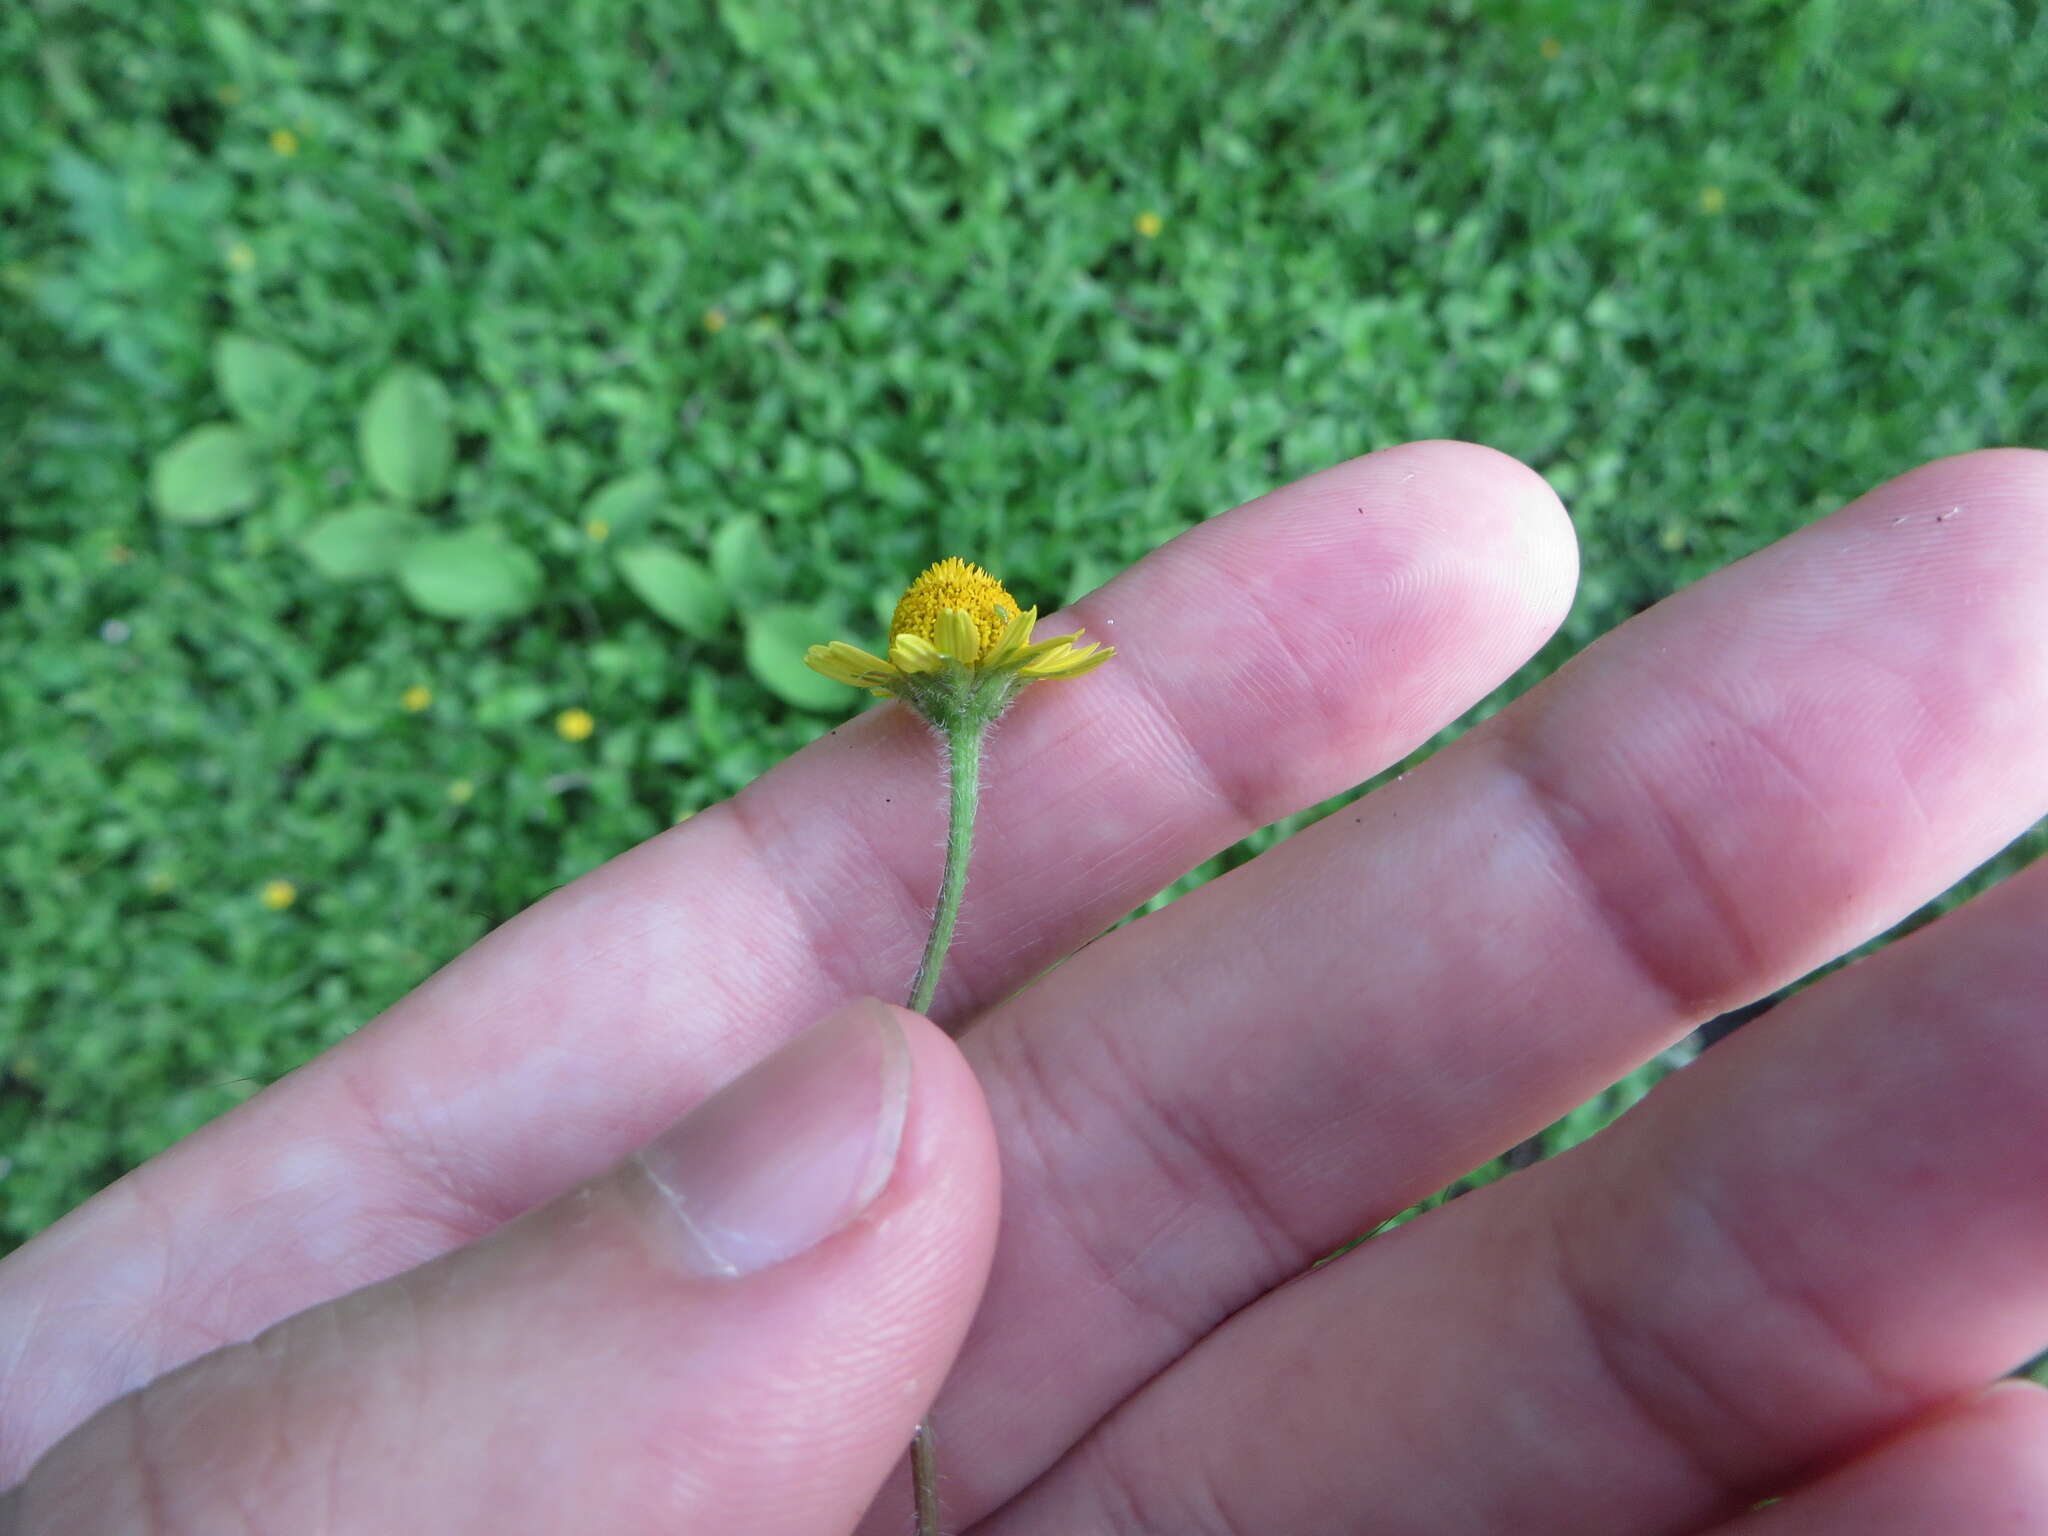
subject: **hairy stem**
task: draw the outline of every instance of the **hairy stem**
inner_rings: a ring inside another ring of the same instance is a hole
[[[982,744],[987,722],[972,717],[949,720],[944,728],[950,787],[950,809],[944,867],[932,925],[907,1006],[914,1011],[928,1014],[936,991],[943,962],[951,942],[966,881],[978,802]]]
[[[938,984],[942,966],[953,936],[966,883],[979,795],[980,766],[985,732],[1007,698],[1007,690],[990,701],[975,700],[983,707],[953,708],[939,724],[945,745],[950,791],[949,817],[944,866],[933,920],[924,952],[912,985],[908,1007],[928,1015]],[[942,1536],[932,1429],[929,1420],[919,1424],[910,1447],[917,1536]]]
[[[937,1472],[931,1424],[927,1420],[918,1426],[911,1445],[911,1460],[917,1536],[941,1536],[940,1513],[937,1491]]]

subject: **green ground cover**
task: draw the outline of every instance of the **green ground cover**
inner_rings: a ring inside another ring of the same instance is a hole
[[[1516,686],[1660,595],[1926,457],[1993,442],[2047,442],[2048,31],[2023,3],[1639,3],[842,5],[630,0],[450,0],[420,8],[265,0],[20,0],[0,26],[0,806],[0,1247],[357,1025],[499,920],[682,813],[722,798],[852,705],[787,673],[792,644],[874,631],[904,576],[943,552],[995,560],[1017,592],[1050,607],[1200,518],[1334,459],[1421,435],[1487,440],[1541,468],[1575,511],[1587,577],[1567,630]],[[368,533],[410,529],[396,570]]]

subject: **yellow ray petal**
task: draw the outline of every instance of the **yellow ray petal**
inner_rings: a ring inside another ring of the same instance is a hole
[[[944,655],[970,665],[975,663],[981,652],[980,640],[973,618],[967,611],[957,608],[947,608],[940,613],[936,625],[935,639],[938,650]]]
[[[918,635],[904,632],[896,636],[891,645],[889,658],[896,668],[906,674],[924,674],[938,671],[945,665],[945,658],[935,646]]]
[[[1024,676],[1035,679],[1071,678],[1081,676],[1100,666],[1115,654],[1114,647],[1092,646],[1077,648],[1069,647],[1061,652],[1045,656],[1022,669]]]
[[[1073,649],[1066,639],[1046,644],[1044,649],[1028,648],[1023,661],[1017,670],[1026,677],[1038,677],[1047,675],[1048,669],[1055,668]]]
[[[807,666],[829,678],[855,687],[871,687],[894,672],[886,661],[846,642],[836,641],[826,645],[811,646],[803,657]]]
[[[1079,642],[1083,638],[1082,631],[1066,635],[1045,637],[1020,647],[1012,661],[1028,662]]]
[[[997,667],[1010,663],[1029,640],[1031,630],[1036,621],[1038,611],[1035,607],[1025,612],[1012,615],[1006,622],[995,644],[981,660],[983,668]]]

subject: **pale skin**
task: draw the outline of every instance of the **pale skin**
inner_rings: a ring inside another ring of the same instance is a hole
[[[1489,449],[1435,442],[1350,461],[1202,525],[1042,627],[1119,647],[1092,677],[1030,688],[993,739],[973,877],[934,1026],[897,1013],[909,1071],[901,1150],[873,1202],[814,1246],[738,1279],[687,1273],[633,1150],[851,998],[899,995],[918,957],[941,829],[934,745],[898,704],[870,710],[749,788],[536,905],[343,1044],[118,1183],[0,1266],[0,1485],[0,1531],[733,1531],[792,1536],[907,1530],[902,1448],[931,1407],[951,1528],[979,1533],[1903,1536],[2048,1530],[2048,1395],[1996,1380],[2048,1341],[2048,870],[2035,870],[1790,1002],[1671,1080],[1613,1132],[1304,1275],[1316,1259],[1534,1130],[1709,1016],[1779,987],[1900,919],[2048,812],[2048,454],[1998,450],[1927,465],[1639,617],[1400,781],[1046,973],[1129,907],[1241,834],[1397,762],[1511,673],[1562,620],[1577,573],[1569,521],[1538,477]]]

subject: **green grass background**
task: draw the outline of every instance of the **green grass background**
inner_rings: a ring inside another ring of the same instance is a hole
[[[606,857],[732,790],[826,727],[735,618],[670,624],[620,578],[619,551],[657,541],[713,570],[711,601],[795,609],[827,634],[870,634],[905,575],[944,552],[994,562],[1024,598],[1051,607],[1205,516],[1332,460],[1421,435],[1486,440],[1540,468],[1575,511],[1587,575],[1566,631],[1516,686],[1657,597],[1927,457],[1994,442],[2047,442],[2048,32],[2034,3],[1567,3],[830,5],[762,0],[459,0],[396,8],[316,0],[22,0],[0,9],[0,806],[0,1244],[27,1236],[114,1175],[351,1030],[500,920]],[[307,532],[371,493],[357,428],[373,389],[401,365],[445,387],[457,455],[451,482],[414,512],[424,527],[482,530],[538,580],[516,619],[451,621],[420,610],[388,575],[344,582],[306,557]],[[185,432],[235,414],[214,366],[226,335],[289,347],[303,399],[245,402],[256,492],[238,517],[194,527],[152,510],[150,469]],[[592,539],[590,499],[626,476],[619,528]],[[1641,1088],[1639,1077],[1560,1133],[1582,1134]],[[572,707],[597,723],[580,743],[553,726]],[[279,912],[260,893],[279,878],[299,894]]]

